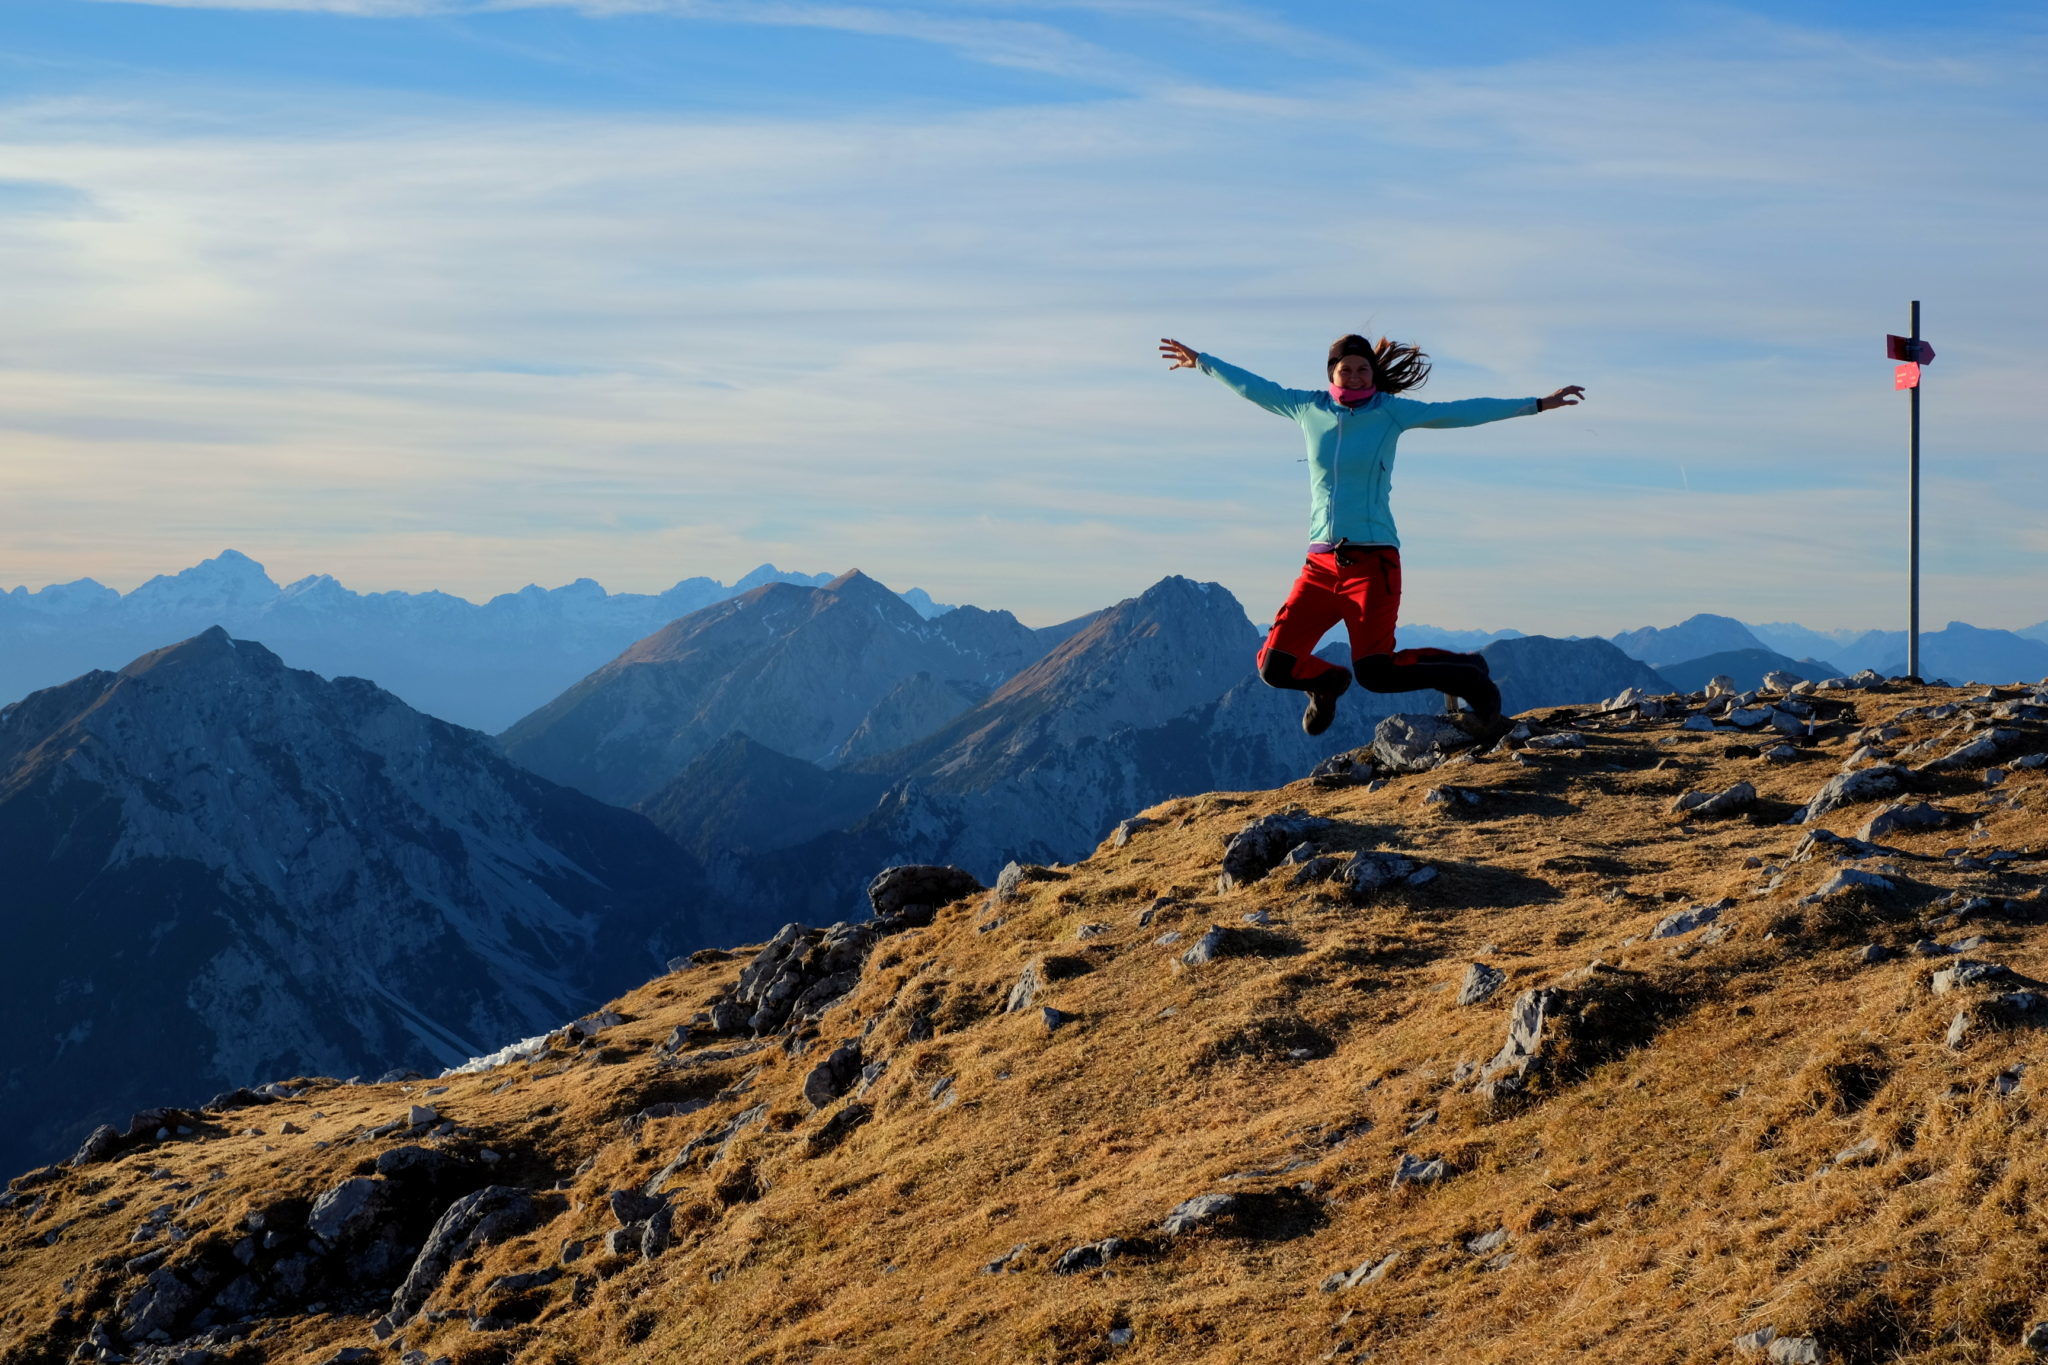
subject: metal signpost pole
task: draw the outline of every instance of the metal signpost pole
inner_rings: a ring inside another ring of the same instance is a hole
[[[1907,673],[1915,677],[1921,676],[1919,653],[1920,509],[1919,486],[1920,452],[1920,386],[1917,377],[1909,392],[1910,409],[1909,448],[1909,614]],[[1911,322],[1910,337],[1917,355],[1920,332],[1920,302],[1911,301]]]

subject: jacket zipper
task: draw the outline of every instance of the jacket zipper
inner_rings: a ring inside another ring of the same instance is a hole
[[[1336,528],[1338,522],[1339,506],[1338,498],[1345,411],[1342,404],[1338,402],[1336,418],[1337,442],[1333,453],[1328,534],[1333,541],[1339,537]]]

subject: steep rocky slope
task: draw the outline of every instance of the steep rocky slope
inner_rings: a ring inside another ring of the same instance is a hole
[[[504,733],[507,754],[539,773],[624,806],[647,799],[674,781],[693,759],[730,734],[738,733],[778,752],[829,766],[874,710],[916,673],[964,688],[976,700],[1039,656],[1042,638],[1008,614],[964,607],[928,621],[881,584],[854,570],[819,588],[773,583],[684,617],[645,638]],[[944,722],[961,708],[959,703],[925,718],[928,729]]]
[[[354,1086],[308,1076],[198,1112],[146,1114],[72,1163],[16,1178],[0,1217],[0,1360],[585,1361],[1930,1361],[2026,1361],[2048,1306],[2040,1052],[2048,989],[2048,690],[1984,695],[1889,685],[1787,698],[1657,699],[1601,716],[1546,713],[1501,751],[1429,763],[1429,722],[1391,722],[1345,775],[1167,803],[1073,866],[1016,869],[990,894],[934,874],[898,873],[877,883],[878,920],[712,952],[498,1064],[429,1082]]]
[[[14,1042],[0,1068],[11,1121],[0,1129],[0,1157],[12,1163],[71,1149],[95,1121],[149,1102],[189,1102],[288,1070],[366,1071],[442,1066],[598,1002],[730,927],[701,912],[701,877],[692,862],[644,819],[535,777],[504,760],[484,736],[426,717],[363,679],[326,681],[220,629],[0,709],[0,940],[10,972],[0,1022]]]

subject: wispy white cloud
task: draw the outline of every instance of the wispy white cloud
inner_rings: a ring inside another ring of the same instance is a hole
[[[1930,487],[1930,565],[1946,564],[1929,614],[2024,622],[2044,553],[2021,528],[2048,520],[2048,481],[1987,457],[2039,451],[2027,349],[2044,288],[2029,264],[2048,157],[2026,86],[2038,54],[1944,53],[1914,119],[1880,118],[1899,53],[1782,30],[1742,30],[1716,50],[1613,47],[1474,73],[1415,69],[1272,92],[1226,89],[1082,42],[1006,6],[960,4],[919,28],[940,6],[747,9],[939,43],[976,59],[1100,65],[1123,94],[1093,102],[902,117],[619,116],[446,102],[391,108],[330,95],[164,92],[0,106],[0,179],[49,186],[34,213],[0,204],[0,255],[15,323],[0,339],[0,584],[92,574],[128,582],[234,543],[288,575],[328,570],[363,588],[434,585],[477,594],[585,574],[632,589],[775,560],[873,573],[1052,620],[1177,571],[1222,579],[1258,614],[1281,592],[1301,539],[1302,476],[1291,431],[1202,380],[1152,369],[1150,342],[1163,331],[1304,384],[1329,334],[1366,324],[1425,340],[1441,363],[1430,397],[1590,385],[1587,408],[1476,432],[1418,433],[1406,444],[1397,505],[1409,534],[1411,616],[1457,624],[1605,631],[1711,608],[1826,624],[1879,624],[1892,607],[1901,419],[1875,341],[1919,291],[1943,351],[1929,388],[1930,452],[2000,478]],[[1941,192],[1900,203],[1900,162],[1919,162]],[[1964,525],[1997,556],[1940,558]]]

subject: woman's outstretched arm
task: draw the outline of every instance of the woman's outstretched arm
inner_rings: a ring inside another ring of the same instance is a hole
[[[1467,427],[1577,404],[1585,393],[1583,387],[1574,385],[1562,388],[1545,397],[1516,399],[1477,398],[1436,403],[1426,402],[1398,395],[1390,397],[1389,407],[1405,429]]]
[[[1170,361],[1170,369],[1196,368],[1218,380],[1246,399],[1271,412],[1291,419],[1316,396],[1313,391],[1290,389],[1190,348],[1172,339],[1162,339],[1159,347],[1162,357]]]

